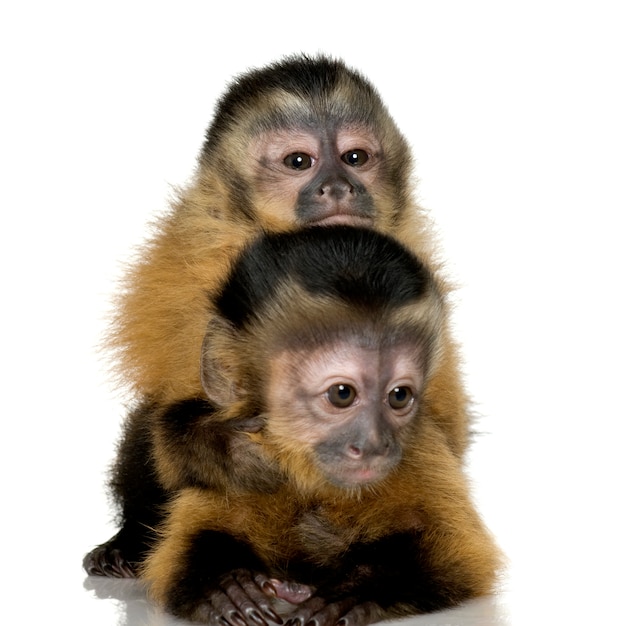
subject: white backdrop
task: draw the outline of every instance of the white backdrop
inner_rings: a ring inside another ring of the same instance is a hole
[[[20,611],[22,617],[10,623],[170,624],[131,588],[86,583],[80,567],[83,553],[114,532],[104,482],[124,411],[124,396],[112,386],[96,348],[105,327],[110,298],[125,261],[147,233],[147,222],[166,206],[172,185],[183,184],[192,171],[216,98],[232,75],[297,51],[331,53],[362,70],[378,88],[415,151],[420,200],[436,221],[451,274],[460,285],[455,321],[465,358],[468,383],[481,417],[469,466],[479,506],[512,563],[501,597],[494,602],[414,620],[415,624],[581,624],[619,621],[624,584],[624,381],[625,375],[624,230],[626,154],[625,19],[619,2],[355,2],[229,2],[216,10],[214,2],[16,2],[0,7],[0,245],[2,281],[2,430],[0,455],[3,502],[1,573],[5,612]]]

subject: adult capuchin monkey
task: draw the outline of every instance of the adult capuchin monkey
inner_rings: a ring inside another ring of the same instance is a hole
[[[216,299],[204,343],[201,376],[207,396],[177,403],[153,415],[154,455],[160,477],[175,495],[154,547],[140,571],[152,597],[173,614],[196,621],[229,626],[257,626],[272,623],[363,626],[376,620],[441,609],[491,591],[498,562],[497,552],[470,500],[460,460],[436,411],[440,391],[434,383],[445,365],[444,302],[429,270],[394,240],[369,229],[330,225],[265,236],[245,250]],[[226,494],[213,488],[216,460],[205,453],[214,446],[214,425],[262,417],[262,426],[247,433],[247,453],[256,456],[259,488],[234,486]],[[290,600],[295,607],[282,617],[274,610],[272,596]]]
[[[207,399],[197,363],[211,309],[206,305],[215,297],[236,255],[261,232],[283,232],[313,225],[354,224],[394,236],[422,259],[434,272],[443,298],[448,290],[437,270],[428,221],[411,194],[412,165],[408,147],[374,88],[358,73],[336,60],[324,57],[295,56],[238,77],[221,98],[201,152],[195,176],[169,212],[157,224],[137,263],[129,270],[116,309],[108,344],[118,359],[118,378],[132,389],[137,403],[127,419],[110,482],[120,509],[120,531],[85,557],[84,565],[89,575],[134,576],[154,542],[154,530],[162,522],[163,507],[174,491],[197,484],[193,474],[172,475],[155,460],[155,421],[166,415],[173,425],[188,418]],[[204,455],[211,465],[210,486],[219,493],[242,489],[271,492],[276,487],[272,470],[257,471],[259,461],[249,447],[249,433],[264,425],[259,415],[214,422],[210,436],[205,434],[202,450],[196,440],[182,436],[169,442],[181,459]],[[467,401],[459,373],[457,350],[449,335],[444,302],[439,335],[439,366],[430,379],[430,414],[452,454],[461,459],[469,438]]]

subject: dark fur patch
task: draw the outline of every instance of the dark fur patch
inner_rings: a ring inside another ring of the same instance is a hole
[[[225,533],[213,531],[201,531],[192,540],[191,544],[181,560],[182,568],[180,578],[170,588],[166,602],[167,606],[174,614],[186,617],[193,616],[200,617],[203,604],[205,604],[211,592],[219,588],[220,579],[227,573],[240,569],[264,572],[265,568],[248,545]]]
[[[257,416],[250,418],[243,417],[226,421],[218,421],[210,419],[216,408],[205,399],[192,398],[170,405],[157,417],[156,426],[160,433],[159,452],[178,468],[180,484],[176,488],[199,487],[224,492],[240,489],[258,492],[273,492],[283,480],[282,474],[255,453],[255,448],[245,444],[246,432],[260,429],[261,425]],[[244,446],[237,446],[238,440],[244,440]]]
[[[188,439],[192,431],[202,420],[206,416],[211,414],[215,411],[215,407],[205,399],[197,398],[189,398],[171,405],[159,416],[158,422],[160,426],[167,434],[170,441],[178,441],[182,439]],[[219,452],[224,454],[227,450],[226,444],[220,445],[221,442],[215,441],[213,447]]]
[[[236,121],[241,119],[242,110],[254,107],[259,99],[278,90],[290,92],[312,103],[326,101],[326,97],[332,92],[341,76],[349,77],[354,86],[354,91],[362,94],[362,98],[355,98],[355,106],[348,109],[354,118],[358,110],[358,101],[367,101],[371,98],[378,98],[375,90],[366,79],[357,72],[348,69],[342,61],[323,55],[312,57],[305,55],[293,55],[273,64],[246,73],[238,77],[219,101],[213,123],[207,131],[203,151],[205,155],[210,154]],[[371,107],[363,107],[367,117],[371,117]],[[277,119],[273,125],[284,126],[286,121]]]
[[[130,521],[149,528],[154,528],[162,518],[162,508],[169,497],[158,481],[154,462],[150,415],[159,408],[150,402],[142,404],[129,415],[118,447],[117,460],[113,468],[110,484],[116,501],[120,504],[122,520],[125,526]]]
[[[135,574],[155,542],[155,529],[164,517],[164,507],[168,499],[168,495],[158,482],[154,463],[152,437],[150,427],[150,417],[157,407],[151,403],[146,402],[137,407],[128,417],[118,448],[117,460],[113,468],[110,483],[115,501],[118,506],[121,528],[116,535],[87,554],[82,564],[89,574],[117,577],[129,576]]]
[[[190,487],[217,488],[222,486],[221,477],[227,477],[230,469],[229,448],[229,437],[233,434],[215,424],[212,428],[205,419],[214,412],[215,408],[205,399],[192,398],[183,400],[168,407],[158,417],[156,426],[161,433],[161,453],[173,460],[179,469],[181,483],[177,488]],[[208,473],[207,468],[213,470]]]
[[[459,566],[452,563],[444,570],[434,571],[429,562],[429,556],[422,543],[420,531],[410,533],[397,533],[373,542],[353,544],[334,567],[320,567],[312,568],[306,564],[290,563],[290,574],[315,586],[319,595],[331,602],[346,597],[356,597],[360,602],[374,601],[384,609],[401,614],[431,612],[455,605],[473,596],[471,587],[462,583],[465,573],[457,571]]]
[[[287,280],[297,280],[310,294],[330,296],[351,306],[359,307],[372,312],[395,309],[399,306],[418,300],[432,283],[430,274],[423,264],[402,246],[391,238],[367,229],[344,226],[310,227],[296,232],[267,235],[259,239],[245,251],[233,268],[229,279],[216,300],[217,307],[223,316],[239,328],[250,322],[260,310],[273,301],[282,283]]]

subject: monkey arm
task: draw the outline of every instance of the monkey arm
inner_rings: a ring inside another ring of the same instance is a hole
[[[140,577],[147,585],[149,595],[164,608],[180,617],[218,626],[263,626],[274,623],[283,623],[273,607],[275,597],[296,604],[307,600],[313,592],[306,585],[275,579],[265,557],[244,538],[247,527],[265,527],[266,514],[254,506],[244,508],[238,503],[239,499],[249,502],[254,496],[224,496],[198,488],[183,490],[172,502],[161,528],[160,537],[140,572]],[[276,528],[271,528],[267,538],[270,545],[280,545],[282,538]],[[259,496],[256,501],[263,501],[266,496]]]
[[[306,589],[297,585],[291,586],[271,579],[263,562],[258,558],[249,545],[225,532],[203,529],[201,523],[186,514],[185,524],[181,525],[182,518],[174,510],[174,515],[168,520],[164,536],[148,559],[141,575],[148,584],[149,593],[156,601],[173,614],[186,619],[223,626],[263,626],[269,623],[281,624],[282,620],[271,606],[273,597],[289,595],[303,599],[311,595],[299,593]]]
[[[190,399],[166,406],[146,401],[129,414],[119,446],[111,480],[112,491],[120,510],[121,527],[118,533],[106,542],[96,547],[85,556],[83,566],[88,574],[112,577],[134,577],[154,541],[155,530],[163,518],[162,508],[172,494],[185,487],[200,485],[222,493],[238,489],[271,492],[282,479],[279,475],[258,452],[258,445],[249,438],[249,433],[257,432],[262,426],[262,419],[257,417],[236,419],[225,422],[210,419],[215,408],[203,399]]]
[[[480,548],[485,539],[480,528],[477,533],[467,532],[447,534],[429,533],[422,531],[400,532],[369,543],[353,544],[334,566],[314,568],[313,585],[318,589],[313,597],[299,605],[291,615],[287,626],[303,626],[308,623],[317,626],[363,626],[379,620],[435,611],[456,605],[471,598],[488,593],[492,585],[494,564],[492,554],[480,554]]]
[[[198,486],[222,493],[229,493],[236,490],[271,493],[283,482],[282,475],[261,453],[261,447],[249,436],[261,430],[264,422],[260,416],[245,417],[223,421],[215,418],[215,408],[208,400],[193,398],[169,405],[156,413],[154,419],[154,454],[160,479],[171,490]]]
[[[194,536],[186,553],[181,557],[179,578],[171,581],[161,599],[166,608],[174,614],[184,618],[209,623],[217,623],[223,618],[230,626],[262,625],[268,622],[283,622],[271,607],[272,585],[263,565],[255,556],[248,546],[225,533],[213,531],[201,531]],[[155,577],[155,563],[148,567],[148,577]]]

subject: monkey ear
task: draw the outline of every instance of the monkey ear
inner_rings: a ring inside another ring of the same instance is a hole
[[[214,316],[209,322],[202,347],[201,366],[201,382],[207,397],[212,403],[221,408],[229,406],[239,398],[237,379],[232,367],[227,367],[216,348],[216,337],[232,336],[232,328],[227,322],[218,316]]]

